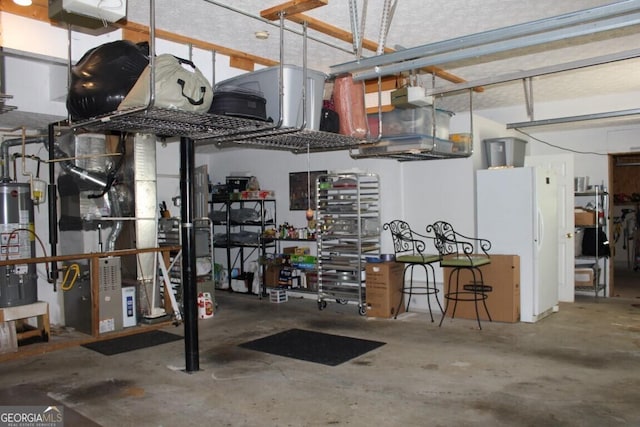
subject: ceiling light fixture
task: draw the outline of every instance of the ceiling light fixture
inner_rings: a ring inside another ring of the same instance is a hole
[[[20,6],[30,6],[32,5],[32,1],[30,0],[13,0],[14,3]]]
[[[260,40],[265,40],[269,38],[269,33],[270,32],[262,30],[264,31],[257,31],[254,33],[256,38]]]

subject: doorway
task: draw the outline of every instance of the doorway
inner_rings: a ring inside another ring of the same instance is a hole
[[[611,260],[611,289],[610,293],[611,297],[634,298],[640,298],[640,153],[609,154],[610,210],[609,208],[610,221],[609,240],[612,251]]]

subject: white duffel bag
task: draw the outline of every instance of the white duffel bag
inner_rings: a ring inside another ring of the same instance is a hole
[[[192,112],[207,113],[210,107],[213,97],[213,92],[210,84],[198,68],[191,61],[168,54],[157,55],[154,66],[155,70],[155,96],[154,107],[175,109]],[[118,110],[123,110],[149,105],[150,67],[147,66],[125,98],[119,105]]]

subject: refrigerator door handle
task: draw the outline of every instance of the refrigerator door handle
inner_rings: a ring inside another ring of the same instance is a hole
[[[542,247],[544,232],[544,221],[542,213],[540,209],[541,208],[537,208],[537,248],[539,252]]]

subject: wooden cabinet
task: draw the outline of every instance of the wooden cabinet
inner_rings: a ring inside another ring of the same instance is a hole
[[[492,287],[492,291],[488,293],[486,304],[493,321],[514,323],[520,321],[520,257],[516,255],[492,255],[490,264],[480,267],[483,275],[484,283]],[[455,313],[455,318],[476,319],[475,304],[471,301],[458,301]],[[460,284],[472,283],[472,276],[469,270],[460,270]],[[488,320],[482,303],[478,302],[478,308],[481,320]],[[444,282],[447,283],[452,268],[443,268]],[[454,302],[450,301],[447,308],[447,315],[451,316]]]

